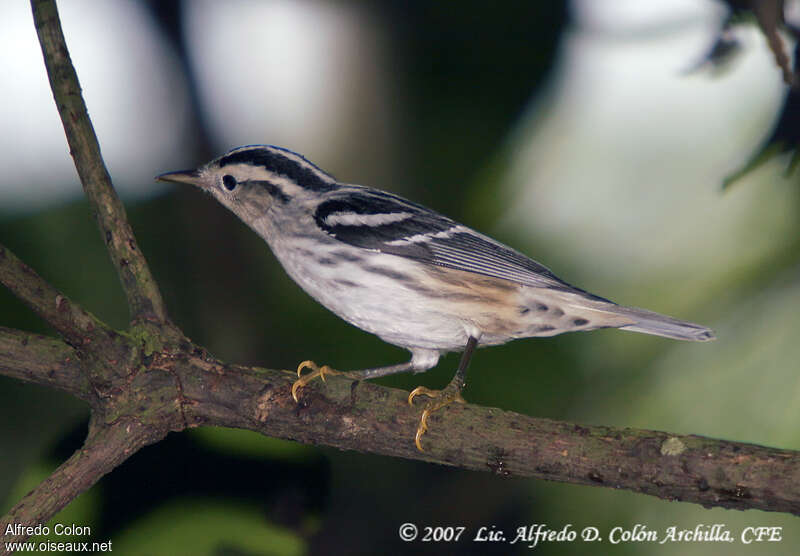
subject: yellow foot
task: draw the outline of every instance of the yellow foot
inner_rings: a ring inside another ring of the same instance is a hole
[[[415,443],[417,448],[420,452],[424,451],[421,444],[421,438],[428,429],[427,421],[430,414],[454,402],[463,403],[467,403],[461,395],[460,390],[451,383],[449,386],[442,390],[433,390],[420,386],[411,391],[408,397],[409,404],[413,406],[413,399],[419,395],[425,395],[432,398],[426,405],[421,417],[420,422],[415,435]]]
[[[300,403],[297,394],[298,390],[306,385],[319,376],[324,382],[326,380],[325,375],[338,375],[345,374],[338,371],[336,371],[327,365],[320,367],[312,361],[307,360],[300,363],[297,370],[298,379],[293,383],[291,391],[293,399],[296,403]],[[301,371],[305,368],[309,368],[313,371],[303,376]]]

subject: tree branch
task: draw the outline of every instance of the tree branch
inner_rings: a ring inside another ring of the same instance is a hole
[[[136,368],[125,380],[131,391],[109,399],[108,418],[135,421],[151,441],[168,431],[198,426],[223,426],[252,430],[273,437],[435,463],[507,476],[520,476],[629,490],[668,499],[743,510],[750,509],[790,512],[800,516],[800,453],[691,435],[677,435],[656,431],[577,425],[467,404],[453,405],[431,417],[431,426],[424,439],[425,453],[417,452],[413,440],[421,409],[408,406],[406,391],[335,377],[308,385],[301,392],[300,405],[294,403],[290,392],[295,373],[229,365],[211,357],[201,348],[188,344],[153,354],[146,369]],[[30,369],[23,380],[46,373],[46,367]]]
[[[113,426],[94,429],[90,427],[90,432],[83,447],[77,451],[50,476],[29,493],[0,520],[0,532],[5,533],[10,524],[14,532],[9,535],[3,535],[4,542],[23,541],[31,535],[24,531],[24,527],[45,523],[54,515],[80,494],[92,486],[103,476],[116,467],[143,446],[163,438],[167,431],[159,436],[152,430],[142,426],[135,420],[121,420]],[[0,545],[0,554],[8,554],[5,545]]]
[[[784,81],[789,86],[795,85],[796,78],[791,66],[791,61],[779,33],[779,26],[785,25],[784,16],[785,4],[784,0],[750,0],[750,6],[773,54],[777,65],[781,69]]]
[[[99,145],[81,93],[81,88],[66,45],[54,0],[31,0],[33,15],[51,87],[77,171],[95,217],[102,237],[107,247],[127,298],[132,322],[142,319],[161,321],[167,320],[167,312],[157,285],[141,252],[128,222],[124,207],[117,196],[102,158]]]
[[[11,329],[0,327],[0,374],[28,382],[61,390],[88,401],[86,394],[89,390],[89,383],[81,369],[81,364],[74,350],[63,342],[52,338]]]
[[[629,490],[668,499],[743,510],[754,508],[800,514],[800,453],[691,435],[676,435],[656,431],[580,425],[537,418],[469,404],[454,404],[431,416],[431,425],[423,440],[425,453],[417,452],[413,440],[422,409],[409,407],[405,391],[334,377],[301,389],[300,406],[293,401],[290,390],[296,374],[239,367],[193,357],[183,363],[161,358],[153,365],[174,372],[180,379],[185,418],[189,425],[217,425],[249,429],[271,436],[307,443],[425,461],[506,476],[520,476]]]
[[[98,341],[114,332],[93,315],[76,305],[19,259],[8,249],[0,244],[0,282],[32,309],[71,345],[79,346]]]

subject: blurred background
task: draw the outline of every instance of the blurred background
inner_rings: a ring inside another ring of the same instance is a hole
[[[341,180],[388,189],[438,210],[526,252],[568,281],[607,298],[712,326],[720,339],[711,344],[691,344],[613,330],[525,340],[477,352],[465,396],[472,403],[574,422],[689,433],[800,450],[800,342],[800,172],[791,172],[787,122],[800,122],[796,92],[789,93],[762,34],[748,15],[732,14],[725,3],[709,0],[575,0],[568,2],[487,2],[252,0],[211,1],[64,0],[58,3],[68,44],[110,172],[175,321],[192,339],[227,361],[290,370],[306,358],[348,370],[401,362],[408,354],[344,323],[312,300],[287,277],[261,239],[207,196],[152,181],[157,173],[197,166],[235,146],[266,142],[296,150]],[[527,547],[469,542],[481,525],[506,530],[542,522],[552,529],[643,525],[652,530],[722,523],[738,538],[724,553],[795,554],[800,538],[798,519],[780,514],[709,509],[625,492],[463,471],[433,465],[306,446],[236,430],[205,428],[174,435],[136,454],[63,511],[54,521],[91,526],[91,541],[111,541],[119,554],[226,554],[527,553]],[[0,14],[0,241],[65,293],[116,328],[127,324],[126,304],[78,182],[46,79],[28,2],[2,2]],[[3,512],[79,447],[87,429],[87,407],[62,393],[0,377],[0,500]],[[402,543],[396,531],[402,523],[468,527],[459,544]],[[722,546],[705,543],[604,545],[608,554],[715,554]],[[377,382],[397,388],[442,387],[451,379],[458,356],[451,355],[425,375],[385,377]],[[0,326],[51,333],[31,312],[5,290],[0,290]],[[783,543],[741,545],[737,535],[746,526],[783,526]],[[538,545],[538,554],[597,553],[598,544]],[[787,2],[787,17],[798,14],[797,2]]]

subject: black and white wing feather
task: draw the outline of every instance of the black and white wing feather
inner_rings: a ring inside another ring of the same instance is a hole
[[[570,291],[605,301],[560,280],[547,268],[519,252],[431,210],[389,193],[359,186],[348,186],[318,205],[314,215],[315,221],[320,228],[340,241],[362,248],[392,254],[430,264],[507,280],[529,286]]]

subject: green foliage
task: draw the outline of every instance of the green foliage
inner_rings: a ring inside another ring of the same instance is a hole
[[[306,543],[297,535],[269,523],[258,508],[240,504],[226,503],[209,500],[187,498],[174,500],[131,524],[125,532],[113,539],[113,550],[122,554],[146,554],[154,556],[181,554],[204,555],[227,554],[239,554],[299,556],[306,553]]]

